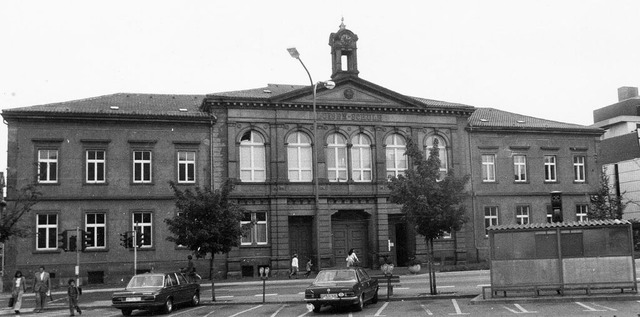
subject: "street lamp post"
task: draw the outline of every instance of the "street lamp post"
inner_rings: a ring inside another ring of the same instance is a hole
[[[293,47],[287,49],[287,50],[291,56],[299,61],[305,70],[309,78],[311,86],[313,87],[313,131],[314,145],[313,153],[314,183],[315,208],[316,220],[316,236],[317,268],[319,271],[321,267],[320,236],[320,222],[319,199],[319,186],[318,181],[319,177],[318,166],[318,153],[319,149],[317,137],[317,113],[316,109],[317,97],[317,88],[318,84],[322,84],[326,89],[332,89],[335,87],[335,83],[329,80],[325,81],[314,82],[309,71],[301,59],[299,53],[295,47]]]

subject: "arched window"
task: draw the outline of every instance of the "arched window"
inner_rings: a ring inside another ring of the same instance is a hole
[[[265,162],[265,146],[263,137],[258,133],[254,131],[248,131],[242,135],[240,142],[240,149],[239,153],[240,163],[240,180],[244,182],[264,182],[266,177]]]
[[[292,182],[302,182],[311,181],[313,176],[312,167],[312,150],[309,136],[300,132],[294,132],[287,138],[288,172],[288,179]]]
[[[404,155],[406,151],[406,142],[404,137],[399,134],[392,134],[387,137],[385,141],[386,161],[386,173],[388,178],[396,177],[405,173],[408,165],[408,161],[406,156]]]
[[[433,135],[426,138],[425,143],[425,148],[426,150],[425,157],[428,158],[434,146],[438,148],[438,157],[440,160],[440,175],[439,179],[443,179],[446,175],[448,171],[448,166],[447,147],[446,143],[442,137],[438,136],[433,136]]]
[[[352,173],[352,177],[355,182],[364,182],[372,180],[372,167],[371,144],[369,137],[361,133],[356,135],[352,139],[351,157]]]
[[[328,180],[334,182],[347,181],[347,146],[345,137],[337,133],[333,133],[328,136],[327,141],[326,160],[328,176]]]

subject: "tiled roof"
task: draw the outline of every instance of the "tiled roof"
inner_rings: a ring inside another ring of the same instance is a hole
[[[211,97],[216,97],[214,96],[222,97],[235,98],[258,99],[262,99],[266,100],[277,96],[286,93],[303,88],[309,86],[299,85],[277,84],[268,84],[266,87],[244,90],[213,93],[206,96]]]
[[[512,224],[493,226],[488,227],[487,230],[492,231],[518,230],[533,229],[544,229],[567,228],[580,228],[589,227],[625,225],[625,226],[630,224],[630,222],[626,220],[610,219],[605,220],[592,220],[579,222],[577,221],[567,222],[545,223],[533,223],[521,225],[516,224]]]
[[[477,108],[468,120],[470,128],[501,128],[515,130],[534,130],[539,129],[568,130],[572,130],[597,133],[603,133],[604,130],[576,124],[566,123],[542,119],[518,114],[491,108]]]
[[[141,115],[164,116],[195,117],[207,117],[208,115],[200,111],[200,107],[205,96],[201,95],[148,94],[116,93],[118,94],[107,95],[77,100],[56,103],[8,109],[3,110],[3,115],[20,112],[39,113],[83,114],[114,115]]]
[[[468,105],[443,101],[429,99],[417,97],[409,97],[416,100],[429,106],[442,107],[468,107],[472,108],[474,107]]]

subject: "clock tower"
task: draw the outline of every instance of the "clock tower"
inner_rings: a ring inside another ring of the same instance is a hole
[[[356,43],[358,39],[357,35],[352,32],[353,31],[348,30],[344,24],[344,19],[343,17],[339,31],[330,35],[329,44],[331,46],[332,62],[332,73],[331,78],[335,80],[337,77],[352,75],[357,76],[359,72],[357,68],[357,48]]]

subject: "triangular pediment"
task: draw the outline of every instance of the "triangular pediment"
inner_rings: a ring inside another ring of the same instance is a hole
[[[336,85],[334,89],[327,89],[320,85],[317,86],[316,100],[317,104],[332,105],[366,106],[375,107],[399,108],[410,107],[421,107],[420,103],[414,99],[400,94],[376,85],[356,77],[352,77],[336,81]],[[308,104],[313,103],[313,94],[312,87],[306,87],[281,96],[274,101],[279,102]]]

